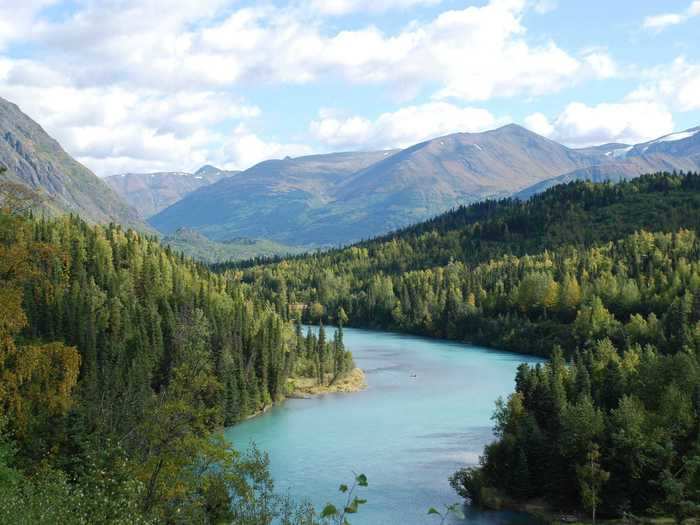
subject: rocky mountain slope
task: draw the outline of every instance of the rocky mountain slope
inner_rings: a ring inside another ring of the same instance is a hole
[[[48,135],[42,127],[22,112],[18,106],[0,97],[0,163],[8,169],[3,177],[13,181],[22,183],[43,194],[46,200],[46,209],[53,213],[75,212],[91,222],[100,223],[118,222],[123,225],[143,229],[148,229],[135,210],[126,204],[106,183],[64,151],[58,142]]]
[[[394,153],[393,151],[367,152],[339,153],[264,161],[241,173],[195,191],[180,201],[150,219],[150,223],[166,234],[170,234],[183,227],[196,229],[209,238],[215,240],[230,240],[236,238],[270,239],[288,245],[314,245],[314,237],[307,231],[314,226],[319,218],[334,201],[337,188],[352,175]],[[333,226],[325,238],[332,238]]]
[[[535,184],[517,193],[516,196],[524,199],[558,184],[579,180],[589,180],[594,182],[615,181],[634,178],[642,174],[665,171],[671,172],[675,171],[684,172],[700,170],[700,126],[681,132],[670,134],[651,141],[635,145],[613,144],[578,151],[587,151],[595,149],[604,153],[605,159],[598,165],[578,169]]]
[[[180,172],[134,173],[119,174],[106,177],[105,181],[121,198],[138,211],[141,217],[148,218],[180,200],[191,192],[230,176],[234,175],[239,172],[222,170],[207,164],[194,173]]]
[[[331,154],[263,162],[233,177],[196,191],[152,218],[150,223],[162,232],[171,233],[182,227],[194,228],[211,239],[224,240],[236,237],[268,238],[288,245],[323,246],[342,244],[383,233],[426,218],[456,206],[490,197],[504,196],[554,176],[607,161],[604,151],[579,151],[570,149],[514,124],[483,133],[460,133],[430,140],[400,151]]]

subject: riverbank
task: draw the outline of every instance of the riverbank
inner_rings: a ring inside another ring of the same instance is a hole
[[[268,404],[266,405],[265,405],[261,408],[253,413],[245,417],[243,420],[244,421],[252,419],[264,414],[274,406],[273,404]]]
[[[264,414],[277,404],[281,404],[287,399],[308,399],[319,395],[333,393],[350,393],[362,391],[367,388],[364,371],[358,367],[338,377],[331,385],[319,385],[315,378],[302,377],[292,378],[288,378],[288,394],[280,399],[275,404],[267,404],[244,418],[241,421],[245,421],[255,418]],[[327,375],[327,381],[331,381],[333,376]]]
[[[359,367],[354,369],[342,375],[330,384],[319,385],[315,378],[291,378],[287,381],[290,393],[287,397],[294,398],[304,398],[331,393],[350,393],[362,391],[367,388],[366,378],[364,372]],[[329,382],[333,379],[329,374],[326,379]]]
[[[270,468],[278,490],[298,499],[308,499],[320,509],[333,497],[333,488],[346,479],[351,471],[363,472],[370,477],[370,490],[365,494],[370,503],[351,521],[360,525],[384,523],[407,525],[424,525],[430,522],[429,507],[457,501],[458,497],[446,479],[467,462],[475,461],[493,437],[490,418],[495,400],[512,392],[517,367],[523,360],[534,365],[538,360],[456,343],[389,333],[344,328],[344,346],[352,351],[354,363],[365,372],[368,388],[356,394],[318,395],[277,405],[264,416],[227,428],[226,437],[232,444],[254,443],[271,457]],[[469,520],[451,519],[454,524],[502,525],[510,522],[511,513],[484,512],[474,509]],[[514,517],[522,525],[542,525],[524,514]],[[324,325],[327,337],[332,329]]]
[[[581,510],[575,511],[558,510],[540,499],[521,502],[517,502],[505,500],[501,500],[497,508],[487,507],[491,510],[508,510],[528,514],[539,524],[594,525],[589,515]],[[629,516],[613,518],[598,518],[595,522],[601,525],[627,525],[631,524],[646,525],[672,525],[676,523],[671,516]],[[698,520],[692,518],[685,520],[684,525],[696,525]]]

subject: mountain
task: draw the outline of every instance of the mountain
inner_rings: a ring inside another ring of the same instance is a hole
[[[222,170],[207,164],[193,174],[185,172],[129,173],[114,175],[104,178],[105,182],[130,205],[136,209],[143,218],[148,218],[178,201],[195,190],[218,181],[226,177],[234,175],[238,172]]]
[[[47,134],[42,127],[21,111],[18,106],[0,97],[0,163],[8,169],[4,177],[12,181],[22,183],[42,193],[47,197],[46,208],[53,213],[75,213],[94,223],[104,223],[115,222],[142,230],[148,228],[140,219],[137,212],[126,204],[108,185],[84,166],[76,161],[63,150],[59,143]]]
[[[223,170],[214,166],[210,165],[204,165],[194,173],[195,178],[200,176],[209,179],[216,179],[216,180],[234,175],[240,173],[240,170]]]
[[[235,237],[266,238],[289,245],[324,246],[343,244],[383,233],[419,221],[456,206],[489,197],[503,196],[554,176],[607,161],[604,152],[581,152],[568,148],[516,125],[508,125],[496,130],[480,133],[459,133],[427,141],[403,150],[353,153],[338,153],[263,162],[233,177],[198,190],[151,218],[150,223],[162,232],[171,233],[182,227],[194,228],[211,239],[223,240]]]
[[[595,182],[611,181],[615,182],[636,177],[644,173],[663,171],[696,171],[700,169],[700,126],[688,130],[667,135],[651,141],[635,145],[611,144],[577,151],[588,153],[593,151],[602,152],[606,158],[601,164],[572,171],[535,184],[519,192],[515,196],[525,199],[556,185],[577,180],[587,180]]]
[[[353,216],[357,218],[347,232],[346,238],[353,239],[373,236],[423,220],[461,204],[466,204],[491,197],[503,197],[518,189],[569,170],[588,166],[600,161],[600,155],[577,152],[516,125],[509,125],[498,129],[481,133],[458,133],[424,142],[403,150],[363,170],[344,182],[336,193],[332,217]],[[324,225],[330,226],[331,221],[326,220]]]
[[[513,195],[525,199],[552,186],[573,180],[614,181],[633,178],[643,173],[662,171],[690,171],[700,169],[700,127],[636,145],[614,143],[579,149],[570,148],[513,124],[497,129],[480,133],[457,133],[420,143],[403,150],[356,153],[337,153],[263,162],[239,174],[195,191],[150,219],[152,225],[168,235],[181,228],[193,228],[210,239],[220,241],[240,237],[271,240],[286,245],[313,247],[333,246],[372,237],[413,224],[462,204]]]
[[[359,171],[394,153],[393,151],[338,153],[264,161],[237,175],[199,189],[150,219],[151,224],[164,233],[170,234],[183,227],[196,229],[213,240],[229,240],[235,238],[264,238],[291,245],[312,244],[313,240],[305,231],[316,223],[318,217],[334,200],[334,193],[340,183]]]
[[[446,200],[451,200],[480,198],[484,196],[510,193],[513,189],[541,180],[551,174],[558,174],[572,169],[590,165],[593,155],[579,153],[516,125],[509,125],[498,129],[481,133],[461,133],[445,136],[415,145],[377,163],[346,181],[338,195],[339,199],[348,200],[356,195],[357,187],[362,187],[364,192],[387,193],[397,191],[413,191],[417,188],[430,188],[432,192]]]

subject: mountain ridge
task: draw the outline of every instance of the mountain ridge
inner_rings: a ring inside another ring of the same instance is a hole
[[[487,199],[513,196],[524,200],[557,184],[579,180],[599,182],[630,179],[647,172],[670,171],[696,171],[700,169],[700,127],[690,128],[635,145],[611,143],[583,148],[570,148],[513,123],[480,133],[455,133],[420,142],[404,149],[328,153],[265,160],[241,172],[222,170],[209,164],[190,172],[126,173],[101,179],[71,157],[44,129],[12,103],[0,97],[0,163],[9,169],[3,177],[48,194],[46,208],[52,213],[76,213],[95,223],[115,222],[142,230],[151,230],[144,220],[171,238],[179,229],[190,229],[216,243],[241,239],[270,240],[278,246],[311,249],[342,245],[381,235],[427,219],[455,207]]]
[[[616,146],[603,153],[610,161],[590,167],[575,170],[541,182],[515,193],[513,196],[524,199],[558,184],[580,180],[587,180],[595,182],[629,180],[645,173],[668,171],[690,172],[700,170],[700,125],[686,130],[665,135],[653,140],[634,145],[610,144],[596,147]]]
[[[164,233],[169,234],[182,227],[195,228],[212,240],[223,241],[238,237],[266,238],[289,245],[298,245],[295,236],[315,221],[316,215],[333,199],[328,189],[336,184],[338,178],[346,177],[394,152],[390,150],[370,152],[346,152],[281,159],[266,160],[236,175],[197,190],[150,219],[151,224]],[[280,236],[275,234],[281,228],[286,228],[290,235]],[[230,227],[232,220],[238,223],[235,227]]]
[[[108,185],[88,169],[70,156],[53,137],[48,134],[38,123],[22,112],[18,105],[0,97],[0,163],[8,169],[2,178],[25,185],[31,189],[47,195],[43,207],[50,213],[77,213],[90,222],[97,223],[117,222],[125,226],[147,231],[151,230],[140,218],[137,212],[124,203]]]
[[[146,219],[177,202],[193,191],[204,186],[217,182],[223,178],[236,175],[237,171],[222,170],[210,165],[204,165],[194,173],[182,172],[126,173],[111,175],[104,178],[105,182],[125,201],[139,212],[140,216]]]
[[[488,198],[503,197],[557,175],[608,161],[603,150],[580,151],[564,146],[515,124],[511,124],[480,133],[456,133],[424,141],[404,149],[369,152],[344,152],[264,161],[231,178],[193,192],[172,206],[151,217],[150,223],[166,235],[184,227],[196,229],[209,238],[219,241],[234,237],[267,238],[284,244],[317,247],[344,244],[384,233],[430,217],[453,207]]]

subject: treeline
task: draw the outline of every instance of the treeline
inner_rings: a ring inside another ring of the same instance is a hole
[[[608,516],[647,514],[671,515],[679,521],[700,514],[700,239],[700,175],[661,173],[617,184],[577,182],[554,188],[528,202],[511,201],[489,202],[462,208],[380,240],[363,243],[345,249],[279,261],[275,264],[227,269],[259,297],[282,297],[311,320],[348,316],[350,324],[391,329],[472,342],[516,351],[552,357],[550,365],[519,368],[516,393],[498,406],[495,416],[497,441],[486,449],[479,467],[458,472],[451,481],[459,493],[477,503],[495,507],[537,498],[563,510],[583,509]]]
[[[286,393],[287,379],[315,357],[316,366],[341,372],[353,366],[351,356],[344,349],[341,336],[330,342],[312,336],[298,337],[292,324],[276,312],[289,310],[278,300],[274,304],[250,294],[243,286],[161,246],[156,239],[116,226],[92,226],[73,216],[50,220],[30,216],[36,197],[20,185],[0,184],[0,508],[1,523],[217,523],[268,524],[275,518],[286,524],[319,522],[311,507],[299,507],[274,494],[265,456],[254,450],[242,455],[225,443],[218,430],[260,410]]]
[[[326,330],[321,322],[317,336],[309,327],[304,337],[301,323],[297,321],[295,334],[296,340],[293,369],[295,377],[315,378],[318,385],[323,386],[331,385],[343,374],[355,368],[351,353],[344,348],[342,319],[334,332],[333,342],[329,343],[326,338]]]
[[[656,173],[617,183],[596,183],[578,181],[556,186],[525,201],[515,199],[489,200],[458,208],[416,225],[348,247],[316,253],[215,264],[211,267],[218,272],[229,270],[247,270],[257,267],[270,267],[282,262],[293,270],[298,267],[308,270],[336,269],[353,272],[359,275],[381,272],[391,274],[446,265],[452,260],[472,264],[482,262],[501,255],[523,255],[570,244],[588,245],[617,239],[640,229],[669,231],[700,226],[696,211],[700,206],[700,174]],[[306,284],[313,284],[319,277],[308,277]]]
[[[516,392],[505,402],[499,402],[494,418],[497,441],[486,447],[479,466],[460,470],[450,480],[459,494],[477,504],[492,508],[506,507],[518,502],[539,499],[562,511],[584,509],[595,521],[596,514],[608,517],[670,516],[679,524],[690,518],[697,518],[700,512],[700,370],[697,351],[700,328],[696,311],[694,323],[687,325],[696,342],[691,346],[681,346],[669,354],[651,344],[618,346],[606,338],[594,340],[576,355],[572,365],[567,366],[560,351],[556,352],[549,364],[542,366],[520,365],[516,379]]]
[[[340,250],[280,261],[275,264],[228,270],[228,274],[271,302],[282,300],[302,310],[307,321],[332,320],[342,311],[352,326],[377,327],[479,343],[517,351],[547,355],[556,343],[571,348],[587,338],[581,330],[572,331],[572,324],[582,310],[598,309],[599,303],[621,323],[626,323],[633,314],[661,318],[678,292],[673,265],[678,255],[666,253],[663,246],[646,249],[644,237],[633,237],[638,230],[675,232],[700,227],[700,175],[656,174],[617,184],[570,183],[550,190],[528,202],[513,201],[487,202],[456,210],[381,241],[368,242]],[[624,246],[614,242],[625,237],[629,237]]]

